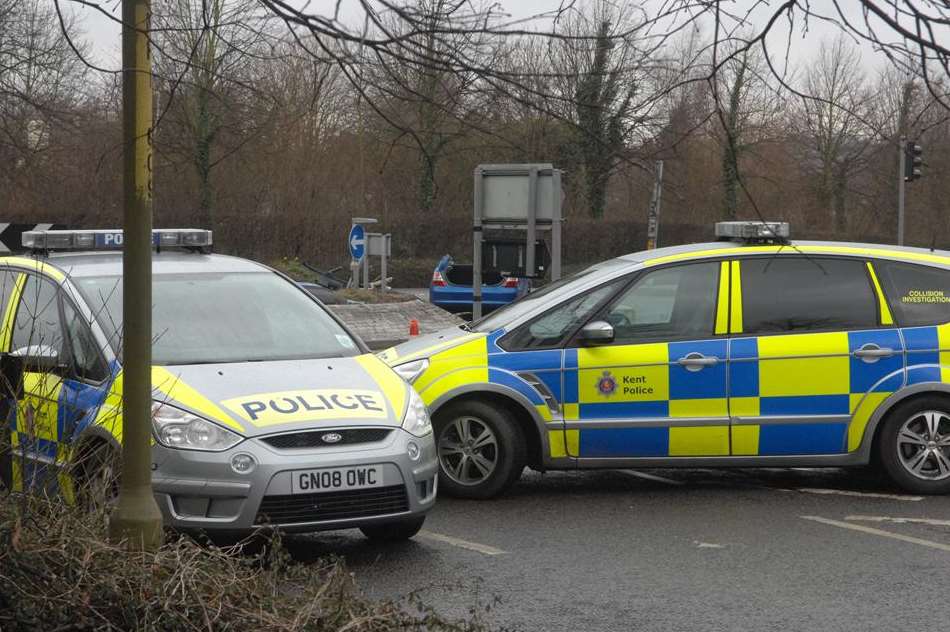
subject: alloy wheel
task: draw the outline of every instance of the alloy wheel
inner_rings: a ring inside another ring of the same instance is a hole
[[[897,435],[896,447],[900,463],[914,477],[925,480],[936,481],[950,478],[950,414],[940,411],[928,410],[915,413],[903,423]]]
[[[480,419],[469,416],[462,416],[446,425],[439,434],[438,447],[439,460],[445,475],[460,485],[471,486],[477,485],[488,479],[494,472],[498,464],[499,453],[497,437],[490,427]]]

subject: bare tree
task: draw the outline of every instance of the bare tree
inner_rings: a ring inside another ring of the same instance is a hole
[[[768,82],[768,73],[759,50],[746,50],[737,56],[732,57],[713,80],[713,92],[717,114],[714,118],[717,130],[715,136],[720,139],[722,154],[723,218],[737,219],[739,206],[739,191],[743,184],[742,169],[743,158],[762,143],[774,139],[778,131],[777,121],[782,111],[783,101]]]
[[[610,178],[619,165],[637,160],[631,151],[631,143],[649,135],[645,130],[652,117],[651,107],[656,92],[655,59],[639,28],[643,16],[633,8],[602,0],[595,0],[564,15],[554,29],[555,39],[548,45],[550,61],[542,98],[533,98],[540,110],[561,117],[574,128],[572,141],[565,149],[565,158],[579,170],[583,183],[589,215],[594,218],[604,217]]]
[[[437,171],[440,163],[453,142],[464,136],[469,127],[478,127],[471,114],[482,105],[478,74],[462,68],[452,69],[452,59],[466,58],[480,65],[490,65],[496,53],[477,23],[467,32],[452,28],[456,14],[465,10],[467,6],[454,0],[414,0],[402,7],[400,14],[392,13],[380,18],[367,35],[397,37],[399,42],[395,54],[384,54],[372,48],[359,49],[362,60],[359,68],[355,70],[363,105],[368,105],[387,129],[383,140],[397,145],[410,147],[417,156],[418,170],[416,190],[418,209],[427,212],[434,208],[437,192]],[[421,30],[411,29],[410,24],[420,24]]]
[[[948,105],[939,78],[950,75],[950,48],[945,39],[950,10],[943,0],[831,0],[819,3],[808,0],[752,0],[738,8],[733,0],[672,0],[658,4],[651,13],[636,3],[617,0],[611,3],[619,11],[638,10],[643,16],[628,28],[614,29],[610,36],[616,43],[636,36],[648,51],[656,51],[685,29],[713,26],[706,47],[713,53],[710,74],[717,74],[727,60],[753,48],[760,48],[767,65],[780,81],[787,79],[788,53],[792,38],[808,36],[810,24],[819,21],[834,24],[852,40],[869,42],[894,64],[920,76],[936,100]],[[355,0],[345,3],[300,3],[283,0],[257,0],[262,7],[287,24],[299,41],[304,33],[314,40],[308,50],[344,68],[347,79],[356,82],[366,53],[415,67],[450,73],[470,72],[495,85],[524,86],[524,73],[495,67],[492,57],[471,56],[466,48],[437,50],[430,42],[458,36],[479,34],[494,42],[515,37],[528,37],[543,40],[597,40],[596,30],[581,37],[562,32],[557,26],[565,17],[583,10],[584,3],[573,0],[552,0],[549,10],[513,19],[502,12],[499,5],[465,0],[425,0],[438,3],[441,18],[435,21],[414,2],[403,0]],[[93,0],[71,0],[107,13],[106,3]],[[786,83],[786,90],[798,91]]]
[[[156,0],[152,36],[160,94],[156,152],[157,218],[168,222],[171,208],[192,222],[194,207],[211,208],[222,248],[257,257],[277,257],[307,249],[340,263],[344,253],[338,237],[351,213],[370,205],[398,231],[396,243],[418,248],[421,271],[432,266],[421,258],[432,250],[467,248],[465,229],[473,164],[497,160],[551,161],[568,169],[566,211],[573,221],[566,256],[580,263],[627,251],[644,218],[630,208],[645,208],[650,182],[642,166],[652,159],[665,159],[664,243],[706,237],[711,219],[748,208],[779,209],[791,222],[809,218],[818,233],[837,225],[839,237],[865,230],[872,239],[887,239],[892,231],[878,219],[894,206],[898,124],[925,145],[925,178],[909,190],[908,209],[950,238],[950,226],[936,213],[950,196],[943,179],[926,177],[945,166],[947,80],[945,27],[948,9],[938,0],[750,0],[746,2],[678,0],[656,3],[611,0],[609,9],[632,16],[624,23],[611,17],[606,35],[595,11],[599,0],[553,1],[533,15],[508,16],[491,0],[354,0],[343,3],[258,0],[250,20],[216,18],[213,11],[253,0],[189,1],[192,19],[172,23],[162,13],[186,0]],[[65,107],[65,120],[49,123],[50,138],[63,138],[69,125],[77,126],[73,142],[96,160],[50,164],[49,170],[4,170],[0,178],[14,178],[0,192],[21,191],[47,208],[75,209],[80,222],[91,207],[96,221],[114,219],[118,133],[107,81],[95,81],[97,108]],[[795,75],[788,50],[815,42],[816,22],[834,25],[849,42],[874,44],[897,77],[895,87],[913,79],[912,104],[905,114],[864,99],[829,98],[820,82],[810,84]],[[772,84],[793,106],[784,121],[768,119],[751,87],[747,68],[737,83],[737,70],[757,56],[762,62],[757,85]],[[817,142],[805,121],[849,120],[833,169],[824,169]],[[75,6],[111,13],[116,4],[93,0],[52,0],[53,8]],[[607,178],[601,218],[590,218],[599,178]],[[213,32],[216,52],[228,52],[228,61],[211,64],[202,48]],[[418,210],[429,205],[440,210],[442,221],[423,227]],[[264,223],[229,221],[249,212],[268,217]],[[598,51],[610,61],[605,71],[590,71]],[[626,74],[613,91],[606,89],[613,68]],[[589,65],[562,63],[561,51],[571,52]],[[632,98],[624,115],[612,118],[631,88]],[[583,18],[588,28],[573,33],[567,26]],[[274,17],[274,31],[262,28],[264,17]],[[39,165],[50,150],[32,156]],[[690,40],[681,55],[674,45]]]
[[[538,99],[554,93],[552,86],[557,80],[554,75],[549,43],[534,38],[520,37],[505,41],[498,52],[498,64],[508,72],[522,72],[524,86],[512,86],[511,90],[491,90],[486,100],[490,105],[484,115],[484,126],[490,126],[495,133],[492,141],[497,141],[497,151],[510,155],[515,162],[560,162],[567,159],[565,149],[575,137],[569,102],[549,100],[547,105],[539,104]],[[557,114],[549,113],[549,109],[557,111]]]
[[[88,71],[70,47],[63,29],[76,37],[75,20],[67,20],[60,27],[55,9],[45,0],[0,0],[0,158],[7,167],[3,171],[8,179],[16,169],[26,168],[50,147],[53,125],[68,126],[87,93],[84,84]],[[76,45],[85,50],[85,44],[77,41]]]
[[[630,128],[631,105],[639,86],[636,77],[625,76],[625,57],[632,47],[624,46],[620,50],[620,60],[616,60],[618,48],[611,35],[612,23],[607,15],[599,16],[593,47],[585,50],[572,47],[574,65],[579,72],[574,98],[575,113],[579,132],[577,144],[583,168],[590,214],[594,218],[603,217],[606,204],[607,185],[614,165],[618,162],[617,155],[623,152]]]
[[[349,190],[355,188],[335,181],[333,165],[342,162],[347,163],[352,157],[340,151],[341,139],[346,143],[357,126],[353,105],[353,91],[339,78],[339,69],[302,52],[294,43],[286,42],[276,47],[277,59],[267,63],[270,70],[255,86],[273,107],[266,115],[269,123],[245,148],[246,152],[261,157],[250,164],[238,164],[229,175],[233,177],[243,172],[251,176],[257,183],[252,196],[243,196],[246,214],[273,222],[292,222],[296,227],[287,237],[286,248],[292,256],[323,252],[326,247],[323,237],[329,223],[340,206],[347,207],[351,204],[330,195],[336,189]],[[253,236],[254,226],[246,223],[243,231],[248,238]],[[232,225],[229,230],[243,230]]]
[[[816,59],[806,72],[804,79],[804,92],[815,97],[802,99],[797,116],[799,132],[806,158],[803,164],[806,170],[814,180],[820,206],[826,212],[835,235],[843,235],[847,229],[847,203],[850,179],[862,166],[862,160],[873,138],[873,132],[864,125],[868,119],[871,95],[867,86],[858,51],[842,36],[821,45]]]
[[[744,99],[749,90],[748,86],[754,80],[749,65],[749,53],[747,51],[729,61],[728,67],[732,74],[731,81],[726,79],[728,100],[720,119],[724,136],[722,165],[724,197],[723,202],[723,214],[726,219],[736,219],[738,210],[739,166],[740,157],[743,151],[744,113],[742,109]]]
[[[198,3],[188,0],[159,0],[154,7],[153,28],[157,54],[155,66],[161,80],[164,102],[160,108],[173,114],[160,122],[157,136],[159,147],[187,157],[193,167],[199,184],[197,206],[198,224],[214,227],[212,171],[224,159],[242,145],[259,124],[255,115],[245,107],[252,101],[254,81],[264,70],[258,62],[271,57],[272,38],[267,25],[267,15],[260,13],[254,0],[210,0]],[[166,135],[163,125],[180,127],[175,134]]]

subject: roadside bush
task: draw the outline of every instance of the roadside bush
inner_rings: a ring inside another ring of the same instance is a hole
[[[0,492],[0,630],[138,630],[170,632],[203,630],[252,631],[320,631],[443,630],[475,632],[486,628],[476,619],[465,622],[446,621],[412,595],[403,602],[372,602],[361,595],[354,579],[340,560],[329,559],[306,565],[293,562],[277,540],[270,541],[254,556],[203,546],[184,536],[171,539],[155,554],[136,553],[104,541],[103,514],[84,512],[55,501]]]
[[[413,288],[429,288],[434,269],[439,260],[445,253],[436,251],[427,257],[406,257],[394,259],[390,264],[389,276],[393,277],[392,287]],[[464,254],[471,258],[470,252]]]
[[[387,276],[392,278],[391,287],[428,287],[435,266],[442,254],[428,258],[417,258],[397,256],[389,260],[388,265]],[[280,257],[268,261],[268,265],[281,271],[297,281],[319,281],[318,275],[304,265],[304,260],[297,257]],[[342,268],[333,273],[336,278],[345,282],[350,277],[349,260],[347,259],[337,264]],[[378,257],[372,257],[372,279],[377,280],[381,273]],[[327,262],[319,261],[306,261],[315,265],[330,267]],[[472,255],[468,254],[469,260]]]
[[[283,257],[269,261],[268,265],[282,272],[297,281],[313,281],[317,275],[311,270],[305,267],[299,258],[295,257]]]

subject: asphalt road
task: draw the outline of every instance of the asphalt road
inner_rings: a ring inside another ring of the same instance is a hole
[[[751,470],[646,470],[527,473],[505,498],[484,502],[441,499],[416,540],[396,547],[373,546],[354,531],[293,539],[287,544],[295,558],[306,561],[330,553],[343,556],[368,595],[395,598],[416,590],[441,613],[464,617],[474,606],[489,623],[521,630],[757,630],[916,630],[945,628],[950,614],[950,497],[918,497],[890,489],[866,473],[832,469],[759,469]]]

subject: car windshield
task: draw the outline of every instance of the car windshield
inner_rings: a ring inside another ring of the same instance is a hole
[[[573,294],[576,288],[584,285],[593,273],[606,270],[629,263],[621,259],[612,259],[595,265],[569,276],[548,284],[472,323],[466,327],[470,331],[487,333],[496,330],[545,303],[547,298],[556,291],[563,290],[566,295]]]
[[[331,316],[302,290],[272,272],[257,272],[194,274],[157,274],[153,276],[153,363],[159,365],[201,364],[322,358],[351,356],[360,353],[357,343]],[[120,276],[77,277],[75,280],[104,330],[118,349],[121,340],[122,312],[122,285]]]

